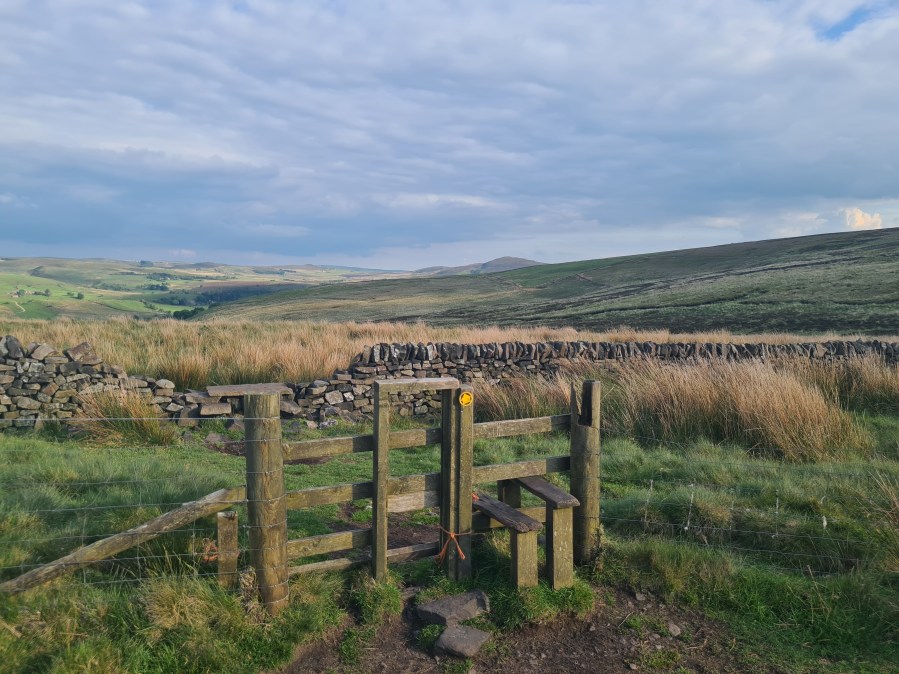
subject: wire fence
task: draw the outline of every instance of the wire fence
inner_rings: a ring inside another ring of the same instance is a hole
[[[674,542],[727,553],[783,571],[823,575],[880,567],[888,552],[887,525],[881,513],[887,498],[874,487],[884,475],[899,480],[899,462],[888,460],[792,464],[765,452],[728,456],[726,449],[702,450],[691,444],[641,437],[604,435],[605,440],[628,439],[628,443],[605,442],[602,453],[602,520],[606,533],[624,540]],[[220,433],[214,444],[246,442],[238,430],[225,434],[223,423],[247,418],[219,419],[188,430],[197,441],[187,446],[163,448],[104,448],[66,441],[37,443],[26,433],[5,437],[0,444],[0,583],[113,535],[141,536],[131,529],[189,502],[199,500],[223,488],[246,484],[247,473],[243,461],[203,446],[201,434],[208,431]],[[108,560],[87,567],[73,561],[82,583],[120,585],[168,575],[214,578],[218,556],[216,518],[207,516],[138,545]],[[343,510],[333,505],[288,514],[292,538],[363,526],[365,506],[356,505]],[[346,457],[328,457],[329,465],[284,466],[295,488],[355,481],[359,471],[350,471]],[[210,503],[237,511],[240,555],[251,552],[245,499],[223,498]],[[413,517],[400,525],[415,526]],[[282,422],[286,431],[296,423]],[[430,470],[440,470],[438,458]],[[354,455],[359,465],[367,459]]]

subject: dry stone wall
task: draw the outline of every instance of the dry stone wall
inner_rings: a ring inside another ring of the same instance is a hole
[[[689,343],[656,344],[651,342],[548,342],[532,344],[513,342],[474,345],[442,343],[376,344],[356,356],[348,368],[335,371],[329,378],[300,383],[288,383],[282,388],[281,415],[317,423],[335,415],[359,420],[373,411],[373,383],[379,379],[453,376],[465,381],[483,380],[493,382],[520,376],[552,376],[566,361],[589,360],[611,367],[630,361],[650,359],[674,363],[693,363],[704,360],[742,361],[799,358],[828,362],[869,354],[878,354],[891,365],[899,364],[899,343],[873,341],[838,341],[779,345],[757,344]],[[48,344],[23,344],[12,335],[0,338],[0,429],[34,425],[40,419],[69,419],[81,413],[80,396],[107,390],[128,390],[137,392],[158,408],[159,415],[176,419],[180,425],[196,425],[201,418],[229,417],[241,414],[241,395],[210,395],[210,390],[176,392],[172,381],[144,376],[129,376],[121,367],[105,364],[88,342],[60,352]],[[392,398],[401,415],[423,415],[440,408],[438,397],[425,394],[402,394]]]

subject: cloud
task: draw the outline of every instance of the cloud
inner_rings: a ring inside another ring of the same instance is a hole
[[[683,247],[843,229],[875,220],[836,214],[848,204],[888,226],[899,218],[899,88],[888,87],[899,59],[899,7],[886,1],[823,0],[659,3],[648,0],[487,3],[476,0],[392,0],[382,3],[292,3],[162,0],[34,2],[0,2],[0,196],[0,220],[5,254],[114,255],[157,259],[174,245],[197,252],[197,258],[240,261],[253,254],[297,260],[380,259],[393,265],[453,264],[510,254],[557,260],[642,251],[660,245]]]
[[[843,218],[846,228],[853,230],[864,230],[881,229],[883,226],[883,219],[881,213],[868,213],[856,207],[842,209],[840,212]]]

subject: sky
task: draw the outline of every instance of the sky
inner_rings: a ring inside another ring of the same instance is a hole
[[[391,269],[466,264],[506,255],[556,262],[801,235],[899,226],[899,3],[894,1],[806,0],[608,0],[284,0],[0,0],[0,256],[96,257],[268,265],[332,264]]]

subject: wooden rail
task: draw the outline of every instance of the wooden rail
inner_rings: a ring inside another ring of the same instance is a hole
[[[246,497],[245,486],[219,490],[196,501],[187,503],[152,520],[136,527],[88,545],[52,562],[30,571],[14,579],[0,584],[0,591],[12,593],[20,592],[49,581],[62,575],[107,559],[117,554],[169,532],[184,527],[199,519],[227,509],[236,503],[243,503]]]
[[[374,447],[374,435],[360,435],[310,440],[284,444],[284,461],[293,461],[356,453],[372,452]],[[474,439],[488,439],[564,431],[570,428],[570,415],[555,415],[529,419],[520,419],[478,423],[474,424]],[[431,445],[440,443],[442,438],[442,427],[390,432],[390,449],[400,449]]]

